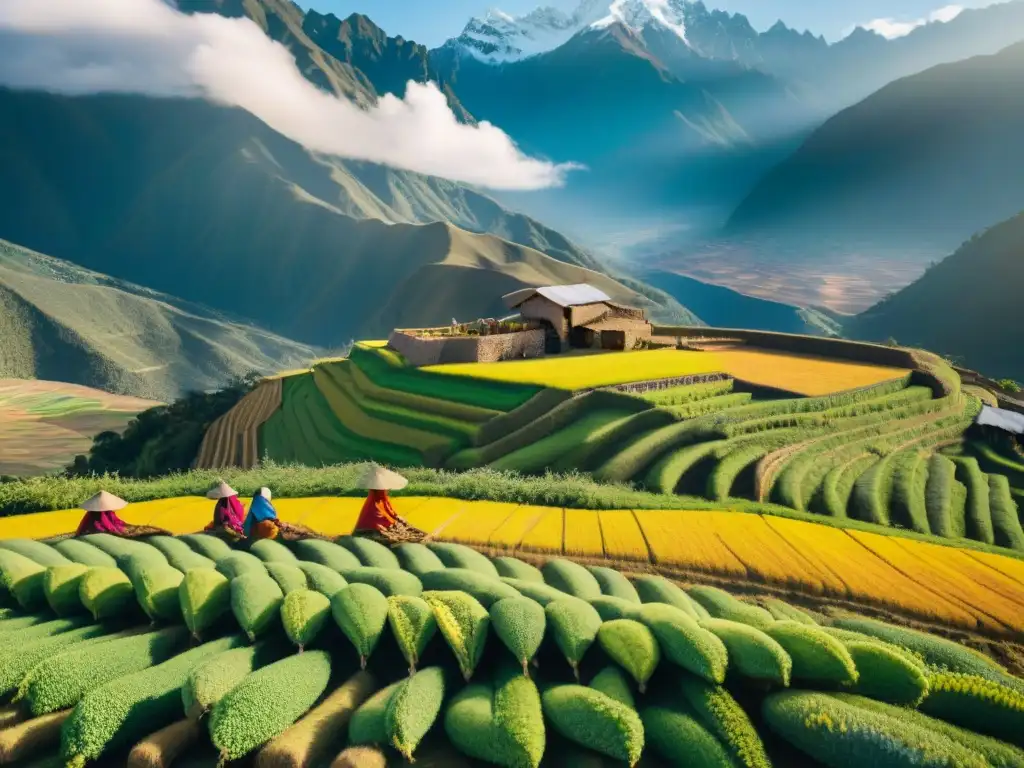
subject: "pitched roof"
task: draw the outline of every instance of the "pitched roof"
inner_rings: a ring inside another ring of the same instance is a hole
[[[991,407],[986,405],[982,407],[981,411],[976,419],[976,423],[980,425],[993,426],[1011,433],[1024,435],[1024,414],[1017,413],[1009,410]]]
[[[549,286],[534,288],[526,288],[504,295],[503,300],[508,308],[517,307],[537,295],[541,296],[562,307],[567,307],[612,301],[610,297],[602,291],[588,284]]]

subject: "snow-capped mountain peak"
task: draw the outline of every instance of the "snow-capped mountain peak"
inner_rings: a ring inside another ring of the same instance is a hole
[[[571,16],[553,7],[542,7],[518,18],[498,9],[492,9],[484,17],[471,19],[455,43],[473,56],[491,63],[515,61],[556,49],[580,32],[589,28],[600,29],[619,23],[639,32],[653,23],[670,30],[686,43],[685,11],[691,6],[688,0],[583,0]]]

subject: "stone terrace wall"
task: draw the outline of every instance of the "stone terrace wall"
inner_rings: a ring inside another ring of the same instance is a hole
[[[402,355],[409,365],[416,367],[448,363],[493,362],[544,356],[545,347],[545,334],[543,328],[521,332],[483,336],[425,337],[398,330],[392,332],[388,342],[390,346]]]

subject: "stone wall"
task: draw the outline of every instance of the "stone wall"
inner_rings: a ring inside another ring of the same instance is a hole
[[[448,363],[493,362],[509,360],[540,357],[544,355],[544,329],[486,336],[430,337],[419,336],[398,330],[392,332],[388,342],[390,347],[400,353],[409,365],[417,367]]]

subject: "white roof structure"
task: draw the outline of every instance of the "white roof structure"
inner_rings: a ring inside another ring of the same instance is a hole
[[[611,297],[602,291],[588,284],[580,284],[522,289],[508,294],[502,297],[507,307],[515,308],[537,295],[542,296],[558,306],[565,307],[577,306],[611,301]]]
[[[1009,410],[991,407],[986,405],[982,407],[981,411],[975,420],[978,425],[992,426],[1014,434],[1024,435],[1024,414],[1017,413]]]

